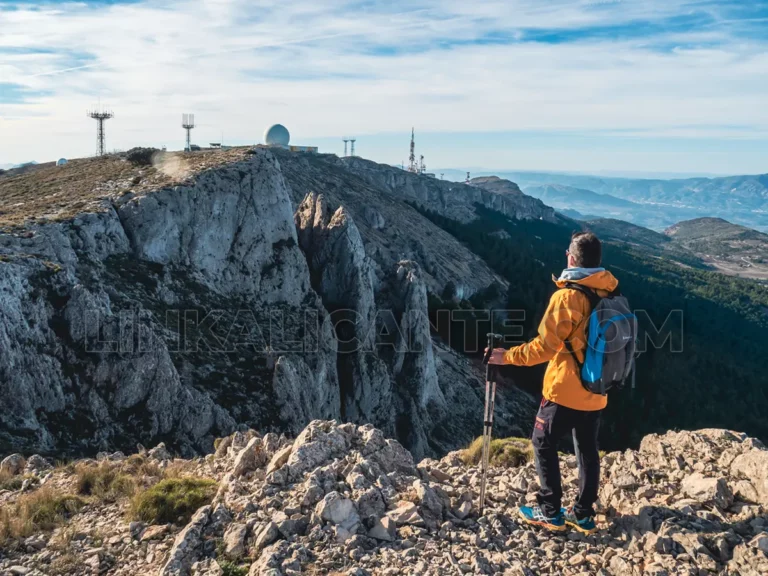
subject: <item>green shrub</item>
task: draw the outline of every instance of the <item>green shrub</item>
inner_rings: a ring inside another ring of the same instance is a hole
[[[139,520],[152,524],[177,522],[180,516],[186,523],[198,508],[211,502],[216,491],[216,482],[208,479],[189,477],[166,478],[152,487],[137,493],[133,500],[130,513],[133,520]]]
[[[489,461],[490,465],[500,467],[517,467],[525,464],[533,459],[533,448],[529,439],[515,438],[507,438],[503,439],[492,439],[490,445]],[[462,453],[462,460],[468,465],[476,465],[480,463],[482,452],[482,437],[477,437]]]
[[[235,563],[228,561],[223,561],[219,563],[222,570],[224,576],[247,576],[249,569],[248,565],[239,565]]]

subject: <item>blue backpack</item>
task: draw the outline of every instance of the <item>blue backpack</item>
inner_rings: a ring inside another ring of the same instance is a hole
[[[601,297],[589,288],[575,283],[567,283],[565,289],[572,289],[584,293],[589,300],[591,309],[586,321],[587,346],[584,363],[579,362],[570,340],[566,339],[564,344],[578,366],[582,384],[587,390],[595,394],[604,395],[613,388],[621,388],[632,370],[636,346],[637,328],[637,317],[632,313],[627,300],[617,289],[605,297]]]

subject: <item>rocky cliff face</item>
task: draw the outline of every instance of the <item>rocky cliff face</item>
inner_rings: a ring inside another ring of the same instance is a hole
[[[554,210],[535,198],[524,195],[515,184],[507,181],[507,187],[482,186],[480,181],[485,179],[473,179],[470,186],[460,183],[445,181],[423,175],[413,174],[397,168],[376,163],[357,157],[348,157],[343,160],[348,169],[368,181],[386,189],[391,193],[416,202],[427,208],[455,220],[466,222],[475,219],[475,204],[479,204],[487,208],[495,210],[515,219],[541,219],[556,223],[559,219]]]
[[[361,159],[342,159],[329,155],[298,155],[283,151],[276,151],[285,178],[290,187],[294,204],[298,206],[308,193],[314,193],[322,195],[329,209],[334,211],[341,206],[354,221],[363,241],[374,272],[376,285],[382,283],[399,260],[415,261],[422,270],[424,280],[429,290],[440,293],[449,282],[456,286],[460,294],[467,297],[495,282],[504,287],[505,282],[492,271],[485,262],[449,234],[424,217],[407,202],[416,203],[458,218],[472,218],[475,210],[473,203],[480,192],[462,185],[445,203],[431,204],[426,197],[423,202],[409,191],[423,186],[449,189],[453,184],[407,173],[400,170]],[[409,185],[404,187],[387,184],[395,175],[406,179]]]
[[[487,177],[477,177],[470,180],[469,186],[481,190],[485,200],[483,204],[487,207],[504,213],[511,217],[518,219],[540,219],[551,222],[563,222],[562,217],[556,213],[554,209],[544,204],[541,200],[524,194],[514,182],[494,176]]]
[[[295,216],[300,245],[308,260],[313,286],[321,296],[334,325],[338,342],[338,370],[341,389],[341,413],[344,420],[360,423],[373,423],[405,444],[417,458],[449,450],[458,441],[469,442],[482,408],[478,399],[482,386],[473,368],[460,367],[455,352],[441,346],[439,355],[432,341],[427,302],[427,290],[422,269],[416,262],[405,260],[396,263],[377,281],[372,260],[368,256],[358,228],[344,206],[340,207],[331,215],[324,196],[311,192],[300,203]],[[530,399],[524,394],[516,402],[502,395],[501,404],[507,412],[527,412],[518,405],[530,408]],[[511,431],[511,418],[502,418],[502,430]],[[462,398],[461,402],[448,402],[445,397]]]
[[[477,508],[481,472],[468,453],[454,452],[441,459],[416,462],[410,453],[374,427],[315,420],[293,440],[253,431],[239,432],[220,440],[215,454],[189,461],[173,460],[161,446],[139,457],[109,454],[56,469],[39,456],[10,455],[0,465],[11,490],[0,490],[0,510],[18,510],[38,498],[82,498],[81,506],[55,522],[52,529],[4,536],[7,517],[0,516],[0,572],[28,575],[102,573],[121,575],[208,576],[247,572],[251,576],[287,576],[310,573],[364,576],[469,574],[642,576],[684,575],[761,576],[768,573],[767,493],[768,453],[761,443],[740,433],[712,429],[647,436],[639,449],[605,454],[601,459],[601,486],[597,520],[599,532],[588,536],[575,531],[553,534],[524,526],[517,515],[517,506],[534,502],[538,482],[534,464],[523,456],[489,469],[487,506],[481,516]],[[168,484],[181,469],[187,478],[205,478],[214,485],[185,526],[153,521],[130,520],[132,512],[126,497],[83,494],[81,478],[94,473],[105,479],[135,469],[140,460],[142,472],[134,473],[139,495],[163,477]],[[561,455],[566,505],[572,502],[577,490],[577,463],[574,455]]]
[[[0,286],[0,401],[9,408],[0,415],[0,447],[53,454],[92,452],[101,449],[129,449],[139,442],[166,441],[186,454],[210,449],[214,437],[247,426],[298,433],[312,418],[330,418],[374,424],[406,444],[418,458],[444,452],[472,439],[483,411],[480,368],[431,340],[427,306],[427,290],[441,290],[447,280],[466,287],[467,294],[498,280],[478,258],[403,202],[398,192],[371,187],[338,159],[276,151],[245,150],[165,157],[153,167],[134,167],[119,158],[70,162],[65,173],[52,166],[0,183],[0,198],[23,199],[0,214]],[[527,426],[533,403],[526,394],[500,394],[499,431],[518,434]],[[56,216],[33,219],[17,207],[25,202],[35,207],[35,213]],[[55,192],[59,182],[67,185],[68,195]]]
[[[303,426],[310,418],[339,416],[334,343],[325,311],[311,287],[306,261],[298,245],[291,202],[276,160],[266,151],[241,161],[204,172],[185,183],[114,201],[103,199],[97,210],[63,221],[28,225],[20,232],[0,235],[3,306],[0,315],[0,400],[7,408],[0,416],[3,444],[48,451],[122,447],[160,437],[168,438],[185,450],[210,448],[214,435],[233,430],[237,421]],[[315,333],[305,333],[302,347],[316,352],[307,355],[276,352],[278,368],[273,371],[265,359],[265,339],[254,332],[269,329],[270,315],[278,314],[285,325],[284,342],[295,342],[307,310],[314,311],[319,319]],[[301,389],[301,394],[285,394],[292,387]]]

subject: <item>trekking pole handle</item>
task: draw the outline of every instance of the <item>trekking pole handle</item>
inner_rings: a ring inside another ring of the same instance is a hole
[[[483,360],[483,364],[488,364],[493,350],[497,342],[503,340],[503,335],[494,333],[487,333],[487,349],[484,356]]]

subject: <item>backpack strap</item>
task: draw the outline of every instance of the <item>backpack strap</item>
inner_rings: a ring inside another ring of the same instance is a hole
[[[601,299],[601,297],[593,290],[583,285],[571,282],[567,282],[564,287],[567,289],[572,289],[582,293],[588,298],[591,308],[590,313],[597,306]],[[618,291],[618,287],[615,291],[610,293],[611,298],[612,297],[619,294],[613,293]]]
[[[570,341],[571,337],[581,323],[588,321],[589,317],[602,298],[594,291],[582,285],[574,283],[567,282],[564,289],[572,289],[582,293],[588,298],[590,309],[582,320],[568,337],[564,341],[565,347],[572,357],[578,368],[578,377],[585,389],[591,392],[581,379],[581,372],[583,367],[583,363],[579,361],[577,356]],[[613,291],[610,296],[614,296]]]

